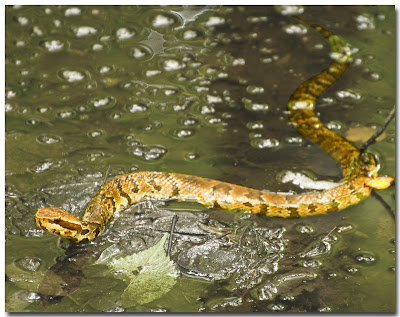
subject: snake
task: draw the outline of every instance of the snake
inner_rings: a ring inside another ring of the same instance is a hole
[[[298,194],[265,191],[213,179],[190,175],[170,172],[142,171],[118,175],[102,185],[87,206],[81,219],[61,208],[51,206],[40,208],[35,215],[36,225],[41,229],[56,234],[62,238],[73,243],[78,243],[92,240],[100,234],[115,215],[130,206],[145,200],[173,200],[195,202],[211,208],[222,209],[244,213],[250,213],[272,217],[293,218],[325,214],[342,210],[361,201],[370,195],[373,188],[388,188],[393,177],[378,177],[379,163],[374,155],[359,148],[349,140],[327,128],[318,118],[314,110],[317,99],[342,76],[352,61],[351,49],[339,36],[298,16],[293,16],[303,23],[318,31],[330,44],[332,50],[330,63],[327,68],[300,84],[290,96],[287,105],[287,110],[290,123],[302,136],[315,143],[333,159],[343,170],[343,178],[334,188]]]

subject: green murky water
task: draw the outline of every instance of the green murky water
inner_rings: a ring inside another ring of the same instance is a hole
[[[80,214],[103,180],[125,172],[147,170],[172,171],[209,177],[272,191],[303,191],[297,186],[279,181],[284,171],[301,172],[325,180],[340,180],[340,169],[322,151],[298,135],[288,124],[285,113],[287,99],[299,83],[322,70],[329,62],[329,47],[317,32],[308,29],[286,15],[284,7],[121,6],[29,6],[6,7],[6,310],[35,312],[162,311],[233,311],[237,312],[270,311],[394,312],[395,307],[395,224],[383,205],[373,197],[340,213],[294,220],[274,219],[207,210],[202,206],[185,203],[148,204],[122,216],[92,244],[74,248],[35,228],[34,213],[43,205],[56,205]],[[351,135],[356,142],[382,123],[395,102],[395,19],[393,6],[327,7],[310,6],[291,8],[304,17],[342,36],[353,48],[354,62],[342,79],[319,100],[320,119],[339,133]],[[126,307],[116,304],[125,285],[95,261],[105,251],[118,247],[122,255],[145,250],[154,245],[171,226],[171,216],[179,215],[170,256],[180,274],[171,290],[150,302]],[[380,157],[382,175],[395,175],[395,125],[392,121],[383,139],[369,148]],[[378,193],[394,211],[394,187]]]

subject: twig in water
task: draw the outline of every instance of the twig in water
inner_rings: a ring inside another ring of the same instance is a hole
[[[387,117],[385,121],[379,129],[359,148],[362,150],[363,150],[367,149],[367,147],[374,143],[375,143],[376,139],[382,134],[390,122],[393,118],[395,114],[395,105],[392,110]]]
[[[391,208],[386,202],[379,194],[372,190],[371,195],[372,196],[382,204],[385,209],[390,215],[392,218],[394,222],[395,220],[395,214]]]
[[[103,183],[105,183],[109,174],[111,170],[111,165],[109,165],[104,178]]]
[[[172,219],[171,228],[169,238],[169,239],[167,254],[169,258],[170,254],[172,246],[172,239],[176,223],[178,219],[178,216],[176,215],[174,215]]]

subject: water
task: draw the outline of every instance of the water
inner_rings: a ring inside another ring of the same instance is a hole
[[[285,171],[299,172],[320,180],[340,180],[340,170],[325,153],[297,134],[288,124],[285,112],[287,99],[300,82],[319,72],[329,63],[329,47],[317,32],[282,14],[287,8],[277,7],[127,6],[123,7],[79,6],[6,7],[6,276],[6,310],[11,311],[83,311],[87,312],[106,311],[280,311],[389,312],[395,308],[395,231],[394,222],[381,203],[371,197],[346,211],[325,216],[291,220],[233,214],[226,211],[210,211],[201,206],[187,203],[143,204],[121,216],[92,244],[75,248],[59,242],[56,237],[41,232],[34,226],[34,213],[43,205],[56,205],[79,215],[105,178],[132,171],[153,170],[193,174],[275,191],[303,191],[297,185],[280,182]],[[318,111],[322,120],[339,133],[356,135],[380,125],[394,104],[395,92],[394,6],[355,7],[291,7],[296,12],[342,36],[353,48],[354,62],[342,79],[319,100]],[[93,264],[106,248],[117,246],[125,254],[144,250],[153,245],[168,231],[175,212],[178,216],[171,257],[181,274],[172,290],[152,302],[132,307],[115,305],[125,285],[110,275],[106,267]],[[384,138],[368,149],[378,155],[382,166],[381,174],[395,176],[395,124],[391,122]],[[378,193],[394,211],[394,187]]]

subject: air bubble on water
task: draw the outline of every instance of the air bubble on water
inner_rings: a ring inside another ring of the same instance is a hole
[[[221,97],[217,96],[207,95],[207,102],[211,104],[214,103],[221,103],[222,101]]]
[[[71,118],[75,116],[75,112],[70,110],[63,110],[65,111],[61,111],[56,115],[59,117],[65,119]]]
[[[38,125],[41,121],[41,120],[33,118],[29,119],[26,121],[27,124],[32,125]]]
[[[129,112],[133,113],[137,113],[144,112],[148,110],[148,107],[146,105],[138,104],[140,103],[135,103],[126,107]]]
[[[113,70],[113,67],[111,66],[104,65],[106,66],[102,66],[98,68],[98,72],[102,74],[107,73],[108,73]]]
[[[91,35],[96,34],[98,30],[96,28],[89,26],[79,26],[81,27],[77,27],[73,28],[73,31],[77,37],[83,37]]]
[[[315,229],[310,225],[306,224],[304,225],[297,225],[296,227],[296,231],[303,234],[311,234],[315,232]]]
[[[368,252],[367,251],[363,252],[358,252],[352,256],[357,263],[369,265],[377,263],[376,262],[376,257],[372,252]]]
[[[332,310],[332,308],[328,306],[323,307],[319,308],[316,310],[319,312],[331,312]]]
[[[11,98],[15,97],[16,96],[16,92],[11,90],[8,90],[6,93],[6,98],[10,99]]]
[[[358,30],[371,30],[375,29],[375,25],[374,18],[371,16],[367,14],[362,14],[356,17],[357,27]]]
[[[352,100],[356,101],[361,99],[361,95],[351,90],[341,90],[336,92],[336,96],[341,99],[346,100]]]
[[[246,91],[251,94],[262,94],[264,92],[264,88],[262,87],[251,85],[249,86],[247,86]]]
[[[61,77],[63,78],[69,82],[75,82],[83,80],[85,77],[85,76],[82,72],[69,70],[64,70],[63,72],[62,70]]]
[[[106,96],[108,97],[100,98],[102,97],[97,97],[89,100],[88,103],[93,106],[97,108],[112,108],[116,103],[116,98],[115,98],[112,96]]]
[[[270,148],[274,148],[278,147],[280,143],[279,142],[277,139],[272,138],[268,139],[256,139],[251,141],[252,146],[259,149]]]
[[[331,121],[327,123],[326,122],[326,127],[330,129],[337,130],[338,130],[342,129],[343,123],[337,120],[335,121]]]
[[[205,24],[210,27],[210,26],[214,26],[221,25],[225,24],[225,18],[216,16],[211,16],[213,17],[209,17],[209,18]]]
[[[184,157],[186,160],[195,160],[199,158],[200,156],[196,153],[190,152],[191,153],[187,153]]]
[[[178,91],[174,89],[164,89],[164,95],[167,96],[173,95],[178,93]]]
[[[18,23],[20,23],[22,25],[27,25],[29,23],[29,19],[25,17],[18,17],[17,19]]]
[[[246,125],[247,128],[251,130],[262,129],[264,128],[264,126],[262,122],[260,121],[256,122],[248,122]]]
[[[147,70],[146,73],[146,77],[152,77],[160,74],[163,72],[160,70]]]
[[[36,140],[40,143],[45,144],[54,144],[58,143],[62,141],[62,138],[59,136],[46,134],[42,134],[38,136]]]
[[[253,133],[255,132],[251,133],[250,132],[249,137],[251,139],[262,138],[262,134],[260,133]]]
[[[96,129],[96,130],[89,131],[88,134],[89,137],[97,137],[103,135],[104,131],[100,129]]]
[[[183,39],[186,40],[192,40],[197,38],[198,36],[197,32],[193,30],[186,30],[183,35]]]
[[[34,25],[32,34],[34,34],[38,36],[42,36],[43,35],[43,31],[37,26],[35,26]]]
[[[302,144],[303,142],[303,141],[302,137],[298,136],[294,136],[296,137],[287,137],[285,138],[285,142],[289,144]]]
[[[173,18],[160,14],[158,14],[152,21],[153,28],[154,27],[167,27],[172,25],[176,22],[175,21]]]
[[[113,113],[109,116],[113,119],[118,119],[122,117],[122,114],[120,113]]]
[[[276,11],[279,13],[283,15],[301,15],[304,11],[304,7],[301,5],[277,5],[279,6],[275,6]]]
[[[54,52],[59,51],[64,47],[64,43],[58,40],[53,40],[49,41],[45,41],[44,43],[44,47],[50,52]]]
[[[194,118],[185,118],[182,122],[182,124],[186,126],[191,126],[196,125],[200,122],[196,119]]]
[[[65,16],[76,16],[81,14],[81,10],[79,8],[75,7],[71,8],[69,8],[65,10]]]
[[[130,55],[137,59],[142,59],[146,57],[149,57],[153,55],[151,50],[148,48],[144,46],[140,47],[134,47],[131,52]]]
[[[94,44],[93,43],[92,50],[94,51],[98,51],[103,49],[105,47],[101,44],[96,44],[98,43]]]
[[[202,114],[207,114],[214,113],[216,111],[214,107],[210,105],[206,105],[202,106],[200,111],[201,111]]]
[[[250,23],[254,23],[267,22],[268,20],[269,19],[265,16],[249,16],[251,17],[247,17],[247,21]]]
[[[383,77],[384,76],[377,72],[365,72],[363,75],[364,78],[372,82],[380,81]]]
[[[283,27],[284,32],[285,32],[288,34],[307,34],[308,31],[306,26],[298,24],[290,24],[292,25],[287,25]]]
[[[354,274],[358,273],[359,269],[355,266],[345,266],[344,269],[347,273]]]
[[[183,63],[180,63],[179,61],[172,59],[171,59],[164,61],[164,63],[163,68],[167,71],[179,70],[184,68],[187,66]]]
[[[7,103],[5,105],[5,112],[8,112],[13,110],[14,108],[11,104]]]
[[[173,135],[179,138],[185,138],[193,136],[195,134],[194,130],[190,129],[175,129],[177,130],[173,130],[172,135]]]
[[[126,40],[131,38],[135,36],[136,32],[127,28],[120,28],[116,31],[116,35],[119,40]]]
[[[272,311],[284,311],[286,309],[285,305],[279,303],[277,304],[270,304],[268,305],[268,309]]]
[[[246,63],[244,58],[237,58],[233,60],[232,65],[233,66],[244,66]]]

